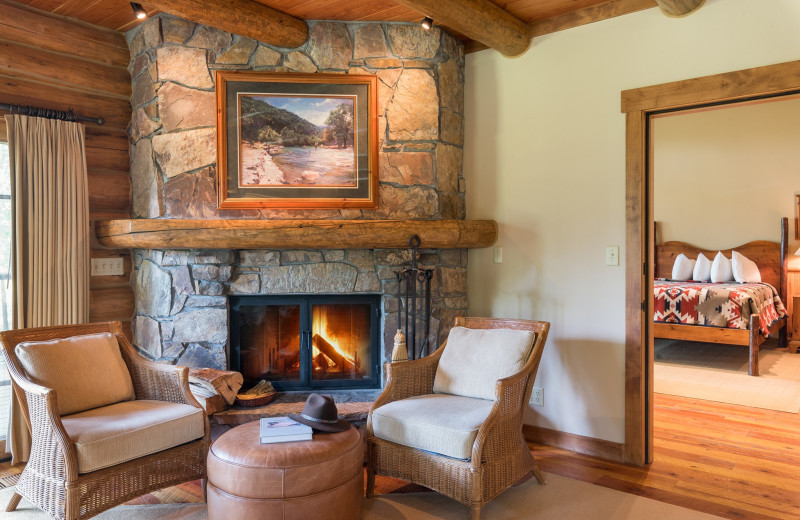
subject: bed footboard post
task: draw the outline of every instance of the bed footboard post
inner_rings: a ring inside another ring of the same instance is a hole
[[[759,347],[761,342],[760,321],[758,314],[753,314],[750,318],[749,341],[749,367],[748,372],[750,376],[759,376]]]

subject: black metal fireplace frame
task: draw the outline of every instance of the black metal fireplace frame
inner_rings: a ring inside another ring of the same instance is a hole
[[[380,308],[381,294],[370,294],[296,295],[238,295],[229,297],[230,349],[230,357],[229,362],[230,370],[241,371],[240,308],[245,307],[279,305],[300,305],[300,341],[301,379],[297,381],[274,381],[273,386],[279,391],[286,391],[358,389],[376,389],[381,387]],[[356,380],[334,380],[312,381],[311,344],[311,307],[315,304],[370,304],[371,332],[372,377]],[[256,381],[246,381],[245,386]]]

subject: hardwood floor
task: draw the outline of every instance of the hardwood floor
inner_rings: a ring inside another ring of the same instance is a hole
[[[545,471],[731,519],[750,520],[800,520],[800,415],[657,394],[655,398],[655,448],[653,465],[641,468],[634,468],[545,446],[533,446],[535,456],[541,468]]]
[[[655,460],[651,466],[635,468],[547,446],[531,445],[538,463],[544,471],[735,520],[800,520],[800,415],[656,394],[655,405]],[[202,502],[202,491],[197,481],[151,493],[130,503]],[[376,493],[416,491],[421,489],[399,480],[377,477]],[[0,478],[9,468],[7,462],[0,465]]]

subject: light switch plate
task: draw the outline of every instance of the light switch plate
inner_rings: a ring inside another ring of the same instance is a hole
[[[120,276],[124,274],[124,266],[122,257],[111,257],[107,258],[91,258],[91,276]]]
[[[606,257],[605,264],[608,266],[619,266],[619,246],[606,246]]]
[[[503,262],[503,248],[500,246],[495,246],[493,249],[493,259],[494,263],[498,264],[502,264]]]

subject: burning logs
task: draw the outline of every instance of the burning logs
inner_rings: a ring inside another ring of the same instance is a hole
[[[358,362],[350,359],[341,353],[330,343],[318,334],[314,334],[312,338],[312,343],[317,349],[334,363],[341,368],[343,372],[350,372],[360,374],[362,373]]]

